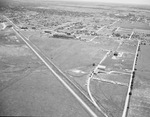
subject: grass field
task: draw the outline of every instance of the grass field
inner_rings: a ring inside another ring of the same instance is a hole
[[[142,51],[140,51],[137,63],[135,75],[132,94],[131,99],[130,106],[129,110],[128,117],[132,117],[134,116],[141,117],[141,116],[145,117],[149,117],[150,113],[150,97],[149,99],[150,95],[150,65],[149,63],[150,55],[146,53],[149,51],[150,51],[150,46],[148,45],[141,45],[140,50]]]
[[[0,22],[0,31],[3,27],[3,26]]]
[[[125,42],[124,40],[118,49],[118,51],[123,52],[127,52],[135,54],[134,53],[136,52],[136,48],[137,48],[138,41],[133,41],[135,40],[131,41],[133,40],[129,41],[131,40],[125,40]]]
[[[123,28],[132,29],[139,29],[146,30],[150,30],[150,26],[149,25],[145,23],[137,22],[132,23],[128,21],[121,21],[115,24],[115,26],[118,26]]]
[[[119,44],[119,42],[114,40],[115,39],[110,39],[107,37],[99,36],[101,37],[97,37],[92,41],[97,42],[98,42],[99,46],[104,49],[109,50],[116,50]]]
[[[106,70],[107,69],[110,71],[115,71],[126,72],[126,70],[132,70],[132,69],[134,58],[135,55],[133,54],[128,54],[124,53],[121,57],[116,57],[114,60],[113,57],[114,56],[113,53],[110,53],[108,57],[103,61],[102,65],[106,66]]]
[[[125,86],[121,86],[114,84],[107,83],[94,80],[91,83],[91,91],[96,100],[96,101],[100,107],[105,111],[103,112],[106,112],[108,116],[116,117],[120,117],[122,115],[125,99],[127,91],[127,87]]]

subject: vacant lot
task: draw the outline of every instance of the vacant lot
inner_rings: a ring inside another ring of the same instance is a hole
[[[148,24],[139,22],[133,22],[125,21],[121,21],[115,24],[115,26],[118,26],[124,28],[133,29],[137,29],[150,30],[150,26]]]
[[[0,31],[3,27],[3,26],[0,22]]]
[[[0,45],[19,45],[17,46],[22,45],[24,44],[22,40],[20,40],[20,39],[13,31],[13,30],[7,28],[7,29],[0,31]]]
[[[123,52],[127,52],[135,54],[134,53],[136,52],[138,41],[132,40],[134,41],[130,40],[132,41],[128,40],[124,40],[118,49],[118,51]]]
[[[125,86],[120,86],[115,84],[107,83],[99,81],[99,82],[95,80],[92,80],[91,85],[91,91],[96,100],[96,101],[103,111],[107,113],[107,115],[114,117],[121,117],[122,114],[125,101],[125,99],[127,92],[127,87]]]
[[[150,51],[150,46],[141,45],[140,51],[137,63],[135,75],[132,94],[131,98],[131,102],[130,103],[128,117],[135,117],[133,116],[140,117],[149,117],[150,113],[150,82],[150,64],[149,59],[150,61],[150,55],[146,53]]]
[[[150,51],[150,46],[148,45],[141,45],[140,48],[141,51],[140,51],[138,59],[137,67],[138,71],[149,72],[150,72],[150,64],[149,60],[150,58],[150,54],[147,53]]]
[[[132,68],[135,54],[134,56],[134,54],[124,53],[123,54],[121,57],[114,57],[113,53],[110,53],[107,58],[103,61],[102,65],[106,66],[106,70],[107,69],[110,71],[117,71],[124,72],[132,70]]]
[[[113,39],[114,38],[111,39],[107,37],[103,36],[99,36],[101,37],[97,37],[92,41],[97,42],[98,42],[99,46],[104,49],[109,50],[116,50],[117,46],[118,48],[119,42]]]
[[[103,73],[99,73],[97,77],[96,75],[97,78],[106,80],[107,81],[112,81],[117,83],[118,81],[118,85],[128,85],[130,79],[130,75],[128,74],[122,74],[114,72],[115,73],[107,74]]]

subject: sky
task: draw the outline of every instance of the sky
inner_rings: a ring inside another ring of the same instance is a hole
[[[75,0],[78,1],[82,1],[95,2],[100,2],[113,3],[119,3],[132,4],[145,4],[150,5],[150,0]],[[74,0],[67,0],[70,1],[76,1]],[[60,1],[61,1],[62,0],[60,0]]]

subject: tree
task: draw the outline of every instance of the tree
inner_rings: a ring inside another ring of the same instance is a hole
[[[120,37],[121,35],[118,33],[115,34],[116,37]]]

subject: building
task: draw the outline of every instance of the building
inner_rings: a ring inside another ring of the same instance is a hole
[[[105,71],[106,67],[107,66],[99,65],[96,67],[100,70],[101,70]]]
[[[106,67],[107,66],[99,65],[94,69],[94,74],[96,74],[100,72],[101,71],[105,71]]]

